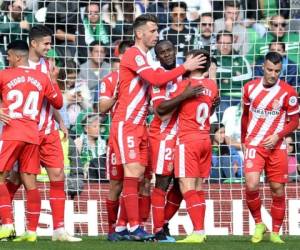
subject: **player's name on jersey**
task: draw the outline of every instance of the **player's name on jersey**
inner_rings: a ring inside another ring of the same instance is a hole
[[[280,112],[279,110],[271,110],[259,109],[252,107],[251,108],[251,112],[264,116],[277,116],[281,113]]]
[[[37,88],[40,92],[42,89],[42,84],[37,80],[31,76],[26,77],[24,76],[21,76],[17,77],[13,79],[7,84],[8,88],[12,89],[13,88],[17,85],[23,83],[28,82],[32,84],[37,87]]]

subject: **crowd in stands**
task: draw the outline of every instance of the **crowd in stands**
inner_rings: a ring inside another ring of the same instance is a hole
[[[114,66],[114,60],[118,55],[117,46],[121,40],[133,39],[132,23],[134,19],[142,13],[153,13],[159,18],[159,39],[169,39],[177,48],[177,63],[182,63],[187,50],[204,48],[210,52],[213,61],[210,71],[210,78],[215,79],[220,90],[221,101],[211,127],[211,139],[213,147],[213,157],[210,181],[219,183],[241,181],[243,177],[243,157],[240,140],[241,88],[248,80],[262,76],[263,58],[268,51],[278,51],[283,57],[281,79],[285,80],[299,91],[300,39],[299,35],[300,25],[300,1],[275,0],[253,1],[202,0],[197,1],[185,0],[178,1],[160,0],[137,0],[133,1],[107,0],[90,1],[76,0],[0,0],[1,7],[0,18],[0,70],[7,65],[5,52],[7,44],[16,39],[26,40],[30,26],[40,23],[47,25],[55,34],[52,48],[47,55],[60,68],[58,82],[64,96],[64,106],[60,112],[69,131],[69,139],[63,142],[65,162],[69,177],[68,183],[71,191],[84,183],[78,184],[78,177],[93,181],[105,180],[105,162],[106,146],[109,133],[109,117],[98,110],[99,85],[104,76],[118,68]],[[299,132],[286,137],[289,156],[289,173],[291,181],[296,181],[299,173]]]

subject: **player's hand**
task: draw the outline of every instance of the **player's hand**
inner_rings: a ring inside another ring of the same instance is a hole
[[[53,62],[50,62],[50,78],[51,80],[56,82],[58,78],[59,72],[59,68],[56,66],[55,65]]]
[[[183,65],[184,67],[187,71],[195,71],[193,70],[204,68],[203,64],[205,64],[207,60],[205,56],[201,54],[195,57],[192,56],[192,55],[187,58]]]
[[[265,148],[269,149],[273,149],[275,145],[276,145],[279,139],[278,135],[276,134],[272,135],[271,135],[266,138],[263,142],[264,143],[262,143]]]
[[[9,115],[5,113],[5,110],[7,109],[1,108],[0,109],[0,121],[5,124],[9,124],[9,123],[11,119]]]
[[[218,96],[213,99],[213,104],[212,104],[214,108],[218,107],[220,104],[220,100],[221,102],[220,96]]]
[[[64,141],[66,141],[68,139],[69,133],[68,135],[68,130],[65,125],[62,119],[59,123],[59,127],[62,132],[63,132],[64,136],[62,139]]]
[[[198,86],[194,86],[192,87],[189,82],[189,85],[187,86],[182,94],[185,100],[186,99],[196,97],[202,94],[203,94],[204,88],[204,87],[200,85]]]

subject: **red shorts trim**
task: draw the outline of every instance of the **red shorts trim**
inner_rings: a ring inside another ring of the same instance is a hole
[[[13,167],[16,161],[18,161],[19,171],[23,173],[38,174],[40,173],[40,164],[39,149],[39,145],[26,143],[21,141],[0,141],[0,172],[6,172],[10,171]]]
[[[149,138],[150,148],[150,157],[152,169],[155,174],[159,175],[170,176],[174,174],[174,152],[176,144],[176,137],[170,138],[171,139],[160,140],[156,138]]]
[[[63,151],[60,138],[59,133],[56,129],[49,134],[45,135],[46,134],[40,134],[40,144],[39,148],[40,154],[41,164],[43,167],[56,168],[64,168],[64,158]]]
[[[261,173],[264,169],[268,181],[280,183],[284,183],[288,182],[288,157],[286,149],[272,149],[272,150],[261,147],[257,147],[248,145],[247,144],[246,149],[244,164],[244,173],[257,172]]]
[[[176,146],[175,153],[175,177],[207,178],[209,176],[211,167],[212,150],[211,143],[210,139],[197,140],[181,143],[181,142]]]

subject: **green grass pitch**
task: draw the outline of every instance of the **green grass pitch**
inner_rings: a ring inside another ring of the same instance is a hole
[[[105,238],[89,237],[84,237],[82,242],[78,243],[51,242],[49,238],[40,237],[36,243],[24,243],[0,242],[0,249],[19,250],[35,249],[48,250],[114,250],[162,250],[166,249],[175,250],[179,249],[186,250],[202,250],[200,249],[209,250],[223,250],[227,249],[234,250],[254,250],[258,249],[265,250],[278,250],[282,249],[287,250],[300,250],[300,237],[294,236],[287,236],[282,238],[287,242],[281,245],[269,243],[267,236],[264,241],[258,244],[253,244],[249,242],[250,237],[244,236],[209,236],[207,242],[200,244],[183,244],[175,243],[135,242],[125,242],[125,241],[114,243],[106,241]]]

